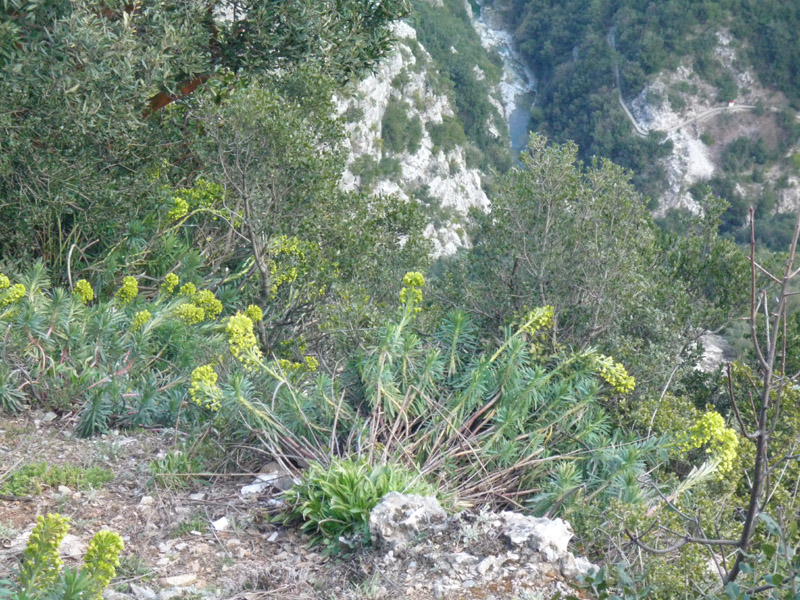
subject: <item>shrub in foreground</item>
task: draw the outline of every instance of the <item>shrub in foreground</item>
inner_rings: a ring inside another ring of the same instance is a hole
[[[389,464],[371,466],[366,459],[335,460],[327,466],[315,462],[304,474],[301,482],[292,487],[285,496],[289,509],[281,518],[284,523],[302,522],[301,529],[311,536],[312,543],[323,545],[328,553],[334,554],[369,543],[369,516],[371,511],[387,493],[394,491],[424,495],[437,495],[437,490],[418,474],[397,465]]]
[[[0,580],[0,598],[8,598],[12,600],[99,600],[105,588],[115,576],[120,554],[125,546],[119,534],[109,531],[100,531],[92,538],[80,569],[62,568],[63,564],[57,551],[69,529],[69,518],[55,513],[37,517],[37,523],[30,536],[15,582]]]

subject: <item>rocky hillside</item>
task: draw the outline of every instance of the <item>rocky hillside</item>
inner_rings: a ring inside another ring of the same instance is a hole
[[[414,200],[427,206],[430,220],[426,233],[435,243],[435,254],[451,254],[467,242],[462,224],[471,209],[487,210],[489,201],[483,188],[479,149],[467,137],[454,105],[450,83],[439,71],[437,63],[419,41],[415,29],[406,22],[395,27],[398,41],[391,57],[382,64],[377,72],[359,83],[352,97],[340,99],[338,106],[347,123],[349,158],[342,184],[345,189],[359,189],[377,194],[392,194],[405,201]],[[492,86],[490,100],[494,110],[483,126],[490,135],[507,145],[508,135],[498,88]],[[476,65],[473,76],[482,81],[487,77]]]
[[[264,464],[258,473],[214,476],[213,485],[198,478],[172,478],[169,485],[157,483],[155,464],[161,464],[182,434],[170,429],[160,432],[114,432],[87,443],[69,434],[69,423],[52,413],[31,412],[23,417],[0,420],[0,482],[31,454],[51,465],[87,465],[107,471],[109,481],[93,487],[43,485],[26,496],[0,496],[0,579],[14,570],[23,554],[37,514],[56,512],[71,515],[72,527],[59,548],[61,558],[70,568],[80,564],[93,534],[104,527],[119,532],[126,544],[116,578],[103,595],[106,600],[171,600],[177,598],[247,600],[269,597],[314,600],[321,598],[357,599],[394,599],[550,597],[557,591],[568,594],[577,577],[595,568],[587,559],[575,556],[567,549],[574,532],[567,521],[528,517],[518,513],[470,510],[449,515],[434,498],[390,493],[370,515],[371,537],[376,548],[361,553],[356,560],[332,560],[308,545],[309,539],[296,529],[272,522],[269,516],[284,505],[280,492],[294,481],[275,461]]]
[[[800,16],[793,3],[747,0],[688,3],[672,0],[642,2],[599,0],[587,11],[585,2],[570,0],[555,3],[544,0],[484,0],[500,14],[513,34],[521,55],[537,79],[536,104],[531,111],[533,129],[558,142],[574,141],[584,162],[597,157],[607,158],[631,171],[638,190],[652,198],[656,214],[670,220],[669,227],[680,231],[679,213],[669,214],[671,210],[698,212],[707,186],[731,206],[724,216],[721,231],[744,242],[748,207],[756,206],[757,234],[772,249],[784,248],[791,237],[792,224],[786,213],[798,206],[798,176],[800,172],[800,126],[797,117],[800,104],[796,82],[796,31]]]
[[[692,186],[736,170],[748,171],[753,165],[735,164],[733,153],[738,139],[745,138],[763,146],[763,154],[774,154],[772,162],[761,156],[752,162],[771,162],[760,181],[742,182],[738,185],[740,194],[761,196],[767,186],[776,184],[783,176],[787,177],[778,188],[775,209],[783,212],[796,210],[798,203],[798,179],[789,164],[781,164],[781,159],[790,158],[799,148],[785,139],[780,112],[787,104],[786,96],[777,91],[764,88],[751,68],[747,68],[730,32],[719,31],[713,54],[732,83],[730,99],[722,99],[720,88],[707,82],[693,69],[691,60],[686,57],[676,69],[662,71],[631,102],[631,112],[637,126],[645,132],[655,131],[665,133],[664,140],[672,143],[672,152],[662,160],[666,175],[657,213],[662,214],[673,208],[684,208],[696,213],[700,208],[692,192]]]

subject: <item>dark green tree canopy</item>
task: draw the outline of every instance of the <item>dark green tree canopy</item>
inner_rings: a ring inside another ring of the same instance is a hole
[[[555,309],[552,343],[583,347],[598,346],[612,353],[640,375],[646,371],[655,383],[677,363],[681,350],[704,329],[718,327],[741,307],[738,294],[748,268],[735,245],[716,236],[721,206],[709,200],[705,217],[690,218],[687,226],[693,233],[685,238],[662,236],[648,211],[646,200],[632,187],[629,173],[606,159],[587,166],[579,161],[575,144],[548,144],[546,137],[532,136],[528,150],[520,156],[521,166],[508,172],[499,182],[489,214],[477,215],[472,248],[464,258],[447,267],[458,294],[452,304],[470,307],[481,316],[490,331],[515,320],[530,307],[552,305]]]
[[[192,112],[170,119],[152,113],[177,99],[184,98],[211,80],[227,81],[232,77],[270,77],[291,71],[299,65],[325,73],[328,78],[341,83],[372,67],[391,47],[391,22],[408,14],[406,0],[306,0],[280,1],[146,0],[130,3],[118,1],[4,0],[0,16],[0,161],[0,252],[18,255],[28,253],[53,258],[64,243],[117,238],[121,224],[131,220],[144,208],[152,208],[163,164],[186,164]]]

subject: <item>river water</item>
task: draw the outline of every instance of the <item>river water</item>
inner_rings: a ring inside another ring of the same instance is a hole
[[[536,99],[536,80],[534,74],[523,62],[515,43],[512,33],[504,28],[500,14],[485,0],[475,0],[480,9],[474,12],[468,0],[464,0],[473,25],[481,40],[482,45],[489,51],[496,51],[503,60],[503,75],[499,86],[506,120],[508,124],[512,149],[516,154],[526,147],[529,134],[530,111]]]

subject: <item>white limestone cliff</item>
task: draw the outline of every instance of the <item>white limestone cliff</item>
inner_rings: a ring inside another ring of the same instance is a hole
[[[468,166],[464,148],[458,146],[446,152],[435,147],[426,125],[442,123],[444,118],[455,114],[449,98],[436,90],[435,77],[430,71],[432,63],[430,56],[418,43],[415,30],[407,23],[399,23],[395,30],[398,41],[390,57],[382,63],[377,72],[360,82],[352,97],[337,99],[339,115],[356,114],[357,118],[346,124],[347,133],[348,167],[342,178],[342,188],[350,190],[368,187],[374,194],[392,194],[404,201],[413,201],[419,194],[433,201],[439,214],[444,216],[444,222],[431,223],[425,233],[434,241],[434,255],[451,254],[468,242],[461,226],[469,211],[475,208],[486,210],[490,203],[482,188],[481,175],[479,169]],[[420,146],[413,152],[390,153],[382,146],[382,122],[390,100],[401,102],[409,119],[419,118],[423,125]],[[388,156],[400,163],[400,174],[392,176],[381,176],[369,186],[354,171],[354,161],[367,155],[377,163]],[[394,86],[399,75],[403,85]]]

